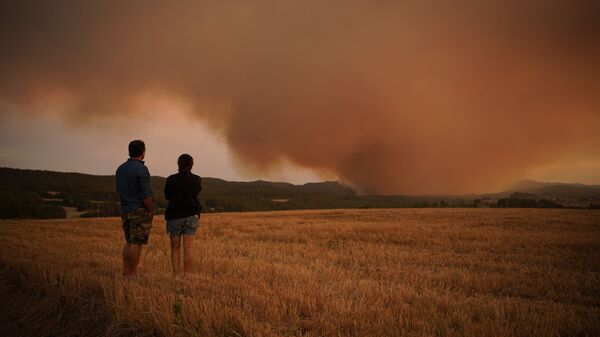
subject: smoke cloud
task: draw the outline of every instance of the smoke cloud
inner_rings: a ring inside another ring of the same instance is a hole
[[[596,0],[425,1],[308,1],[56,1],[5,1],[0,4],[0,98],[26,110],[65,111],[69,119],[83,122],[97,115],[108,117],[139,113],[143,102],[154,97],[167,97],[181,102],[222,136],[243,163],[258,170],[284,159],[301,166],[333,173],[367,193],[454,193],[482,191],[521,177],[530,168],[555,162],[568,153],[585,152],[597,159],[600,136],[600,9]]]

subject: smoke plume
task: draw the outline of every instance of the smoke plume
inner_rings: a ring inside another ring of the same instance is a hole
[[[529,168],[554,162],[566,154],[598,148],[600,140],[600,10],[596,0],[421,1],[351,0],[330,1],[294,0],[260,1],[56,1],[5,1],[0,4],[0,98],[24,108],[49,111],[56,106],[72,119],[84,121],[94,115],[108,116],[138,113],[139,101],[151,96],[164,96],[181,101],[222,135],[235,154],[248,166],[260,169],[284,159],[305,167],[329,171],[367,193],[451,193],[483,190],[519,177]]]

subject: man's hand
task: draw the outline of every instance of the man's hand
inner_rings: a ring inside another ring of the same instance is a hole
[[[143,203],[146,209],[148,216],[153,217],[153,200],[151,196],[149,196],[143,199]]]

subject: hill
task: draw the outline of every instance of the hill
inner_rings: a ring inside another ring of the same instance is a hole
[[[0,168],[0,216],[5,218],[18,217],[61,217],[66,216],[64,209],[84,212],[83,216],[103,216],[118,215],[119,208],[114,176],[105,176],[76,173]],[[301,185],[279,182],[258,181],[252,182],[231,182],[216,178],[203,178],[202,203],[206,211],[235,211],[322,208],[318,205],[335,207],[335,200],[356,196],[355,191],[336,182],[309,183]],[[152,175],[151,182],[156,204],[160,210],[168,205],[162,193],[166,178]]]
[[[335,181],[322,182],[299,185],[282,182],[256,181],[250,182],[232,182],[221,179],[206,177],[203,181],[203,190],[200,197],[204,212],[258,211],[351,208],[455,207],[560,207],[564,206],[582,208],[600,204],[600,187],[579,184],[543,183],[532,181],[521,182],[508,191],[494,194],[459,196],[407,196],[403,195],[387,196],[369,195],[360,197],[354,190]],[[0,218],[48,218],[114,216],[119,215],[119,199],[115,189],[115,178],[111,175],[100,175],[6,168],[0,168]],[[153,176],[151,182],[159,214],[168,206],[163,193],[165,177]]]
[[[595,203],[600,202],[600,185],[588,185],[577,183],[569,183],[555,182],[551,183],[539,182],[531,180],[525,180],[516,184],[508,191],[505,193],[524,193],[535,196],[539,199],[559,200],[566,206]]]

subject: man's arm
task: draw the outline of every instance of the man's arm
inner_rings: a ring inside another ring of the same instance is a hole
[[[150,175],[148,169],[144,165],[143,171],[139,177],[139,184],[141,191],[141,195],[144,206],[149,213],[153,213],[153,195],[150,182]]]
[[[120,171],[118,168],[115,173],[115,184],[117,193],[120,193],[119,188],[119,179]]]
[[[153,198],[152,196],[148,196],[142,200],[145,207],[148,213],[153,213]]]

